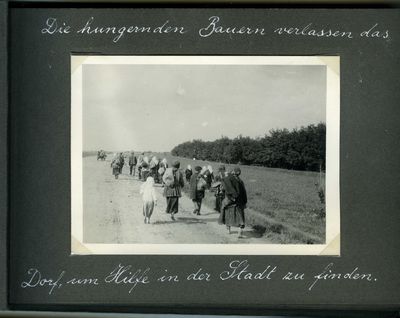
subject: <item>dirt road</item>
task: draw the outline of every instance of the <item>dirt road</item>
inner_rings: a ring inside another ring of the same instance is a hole
[[[170,215],[165,213],[166,201],[162,194],[162,189],[161,185],[156,186],[158,203],[154,210],[151,220],[151,224],[144,224],[144,218],[142,212],[142,202],[139,190],[142,183],[135,177],[129,176],[129,166],[125,165],[119,179],[115,179],[111,172],[110,161],[97,161],[95,157],[84,157],[83,162],[83,219],[84,235],[83,239],[85,243],[150,243],[215,244],[227,243],[231,244],[262,243],[269,243],[266,239],[250,228],[246,228],[244,232],[244,238],[238,239],[237,234],[237,228],[233,229],[232,234],[228,234],[225,227],[217,223],[219,214],[206,206],[202,206],[201,216],[193,215],[193,204],[185,193],[179,201],[179,213],[175,215],[176,221],[171,220]]]

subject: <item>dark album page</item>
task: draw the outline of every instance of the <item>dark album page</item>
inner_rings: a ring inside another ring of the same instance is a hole
[[[399,9],[389,9],[137,8],[41,8],[14,6],[9,9],[9,83],[10,87],[9,150],[10,187],[9,232],[9,302],[13,309],[27,309],[127,311],[233,313],[271,309],[395,310],[399,304],[399,202],[398,189],[399,48]]]

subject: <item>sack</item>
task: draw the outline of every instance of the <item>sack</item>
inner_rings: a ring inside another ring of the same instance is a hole
[[[163,182],[164,182],[166,186],[173,186],[174,184],[174,178],[173,169],[171,168],[167,168],[163,176]]]
[[[200,177],[197,182],[197,185],[196,186],[198,191],[204,191],[206,187],[207,184],[205,180],[201,177]]]

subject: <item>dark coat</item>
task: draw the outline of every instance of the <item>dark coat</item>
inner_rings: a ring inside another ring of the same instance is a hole
[[[212,183],[214,179],[214,177],[213,173],[212,173],[208,170],[206,170],[205,173],[205,179],[207,183],[207,187],[210,188]]]
[[[188,169],[186,169],[185,172],[185,176],[187,181],[190,182],[192,174],[193,174],[193,171]]]
[[[119,157],[120,166],[122,167],[124,165],[125,161],[124,157],[125,156],[121,155]]]
[[[131,154],[129,157],[129,165],[132,166],[137,164],[137,160],[136,156],[133,155],[135,154]]]
[[[226,197],[230,203],[231,204],[235,204],[241,207],[244,207],[247,203],[247,195],[245,187],[243,181],[238,177],[231,174],[228,175],[228,176],[222,179],[222,185],[225,191]]]
[[[191,177],[190,180],[190,187],[189,191],[190,197],[192,200],[198,200],[204,198],[205,190],[206,189],[198,190],[198,183],[200,178],[202,178],[204,177],[195,172]]]
[[[167,197],[181,197],[181,188],[184,187],[184,179],[183,174],[180,170],[176,170],[174,173],[174,183],[170,186],[165,185],[164,188],[164,196]]]

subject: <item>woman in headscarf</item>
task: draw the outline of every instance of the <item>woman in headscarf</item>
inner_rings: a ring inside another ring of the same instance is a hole
[[[199,215],[200,215],[201,204],[205,194],[206,182],[203,175],[201,173],[202,168],[200,166],[196,166],[194,174],[191,176],[190,181],[190,198],[191,198],[194,205],[194,209],[193,213]]]
[[[154,155],[150,161],[149,167],[150,169],[150,177],[151,175],[154,179],[155,183],[159,183],[159,177],[158,173],[159,165],[159,161],[157,157],[155,156]]]
[[[148,177],[145,183],[144,182],[140,188],[140,194],[142,195],[143,207],[143,214],[145,218],[144,221],[145,224],[150,224],[150,218],[153,212],[154,207],[157,203],[156,190],[155,192],[154,184],[154,180],[152,177]]]
[[[244,183],[243,182],[240,177],[241,171],[239,167],[236,167],[233,174],[229,174],[229,175],[222,179],[222,185],[225,191],[225,197],[223,201],[223,205],[221,213],[219,219],[219,224],[225,224],[227,228],[229,233],[231,233],[231,227],[239,227],[238,236],[240,238],[242,237],[242,233],[245,226],[245,218],[244,211],[246,207],[247,203],[247,195]]]
[[[141,181],[146,181],[148,176],[150,175],[150,171],[149,164],[148,160],[144,160],[143,159],[141,173],[142,177]],[[144,157],[144,159],[148,158],[146,157]]]
[[[222,180],[227,176],[225,167],[226,166],[222,165],[218,168],[218,173],[215,177],[214,181],[216,181],[212,184],[212,188],[214,188],[216,201],[215,199],[215,206],[214,210],[220,213],[221,213],[222,203],[223,200],[225,196],[225,191],[222,185]]]
[[[212,181],[213,183],[214,177],[212,167],[213,166],[209,165],[203,167],[202,174],[204,175],[207,185],[207,189],[210,189],[211,187]]]
[[[120,162],[119,157],[117,153],[115,153],[112,161],[111,164],[112,169],[112,173],[115,177],[117,180],[120,173]]]
[[[163,176],[165,172],[168,167],[168,163],[166,158],[163,158],[162,161],[161,161],[159,166],[160,166],[158,171],[160,178],[160,182],[161,182],[163,187],[164,187]]]
[[[119,173],[122,174],[122,171],[125,161],[123,152],[120,152],[119,157],[120,165],[120,169]]]
[[[192,174],[193,174],[193,172],[190,164],[188,165],[187,166],[187,167],[185,171],[185,177],[187,182],[190,182]],[[201,167],[200,168],[201,170]]]
[[[144,152],[142,152],[138,157],[137,161],[138,173],[138,177],[140,181],[142,178],[142,166],[144,159],[143,161],[144,157]]]
[[[184,178],[182,172],[179,170],[180,166],[180,161],[175,161],[172,166],[172,169],[167,169],[163,176],[163,180],[165,184],[164,191],[164,196],[166,197],[167,203],[166,213],[171,214],[171,219],[175,221],[174,214],[178,213],[179,199],[181,196],[181,190],[184,186]]]

